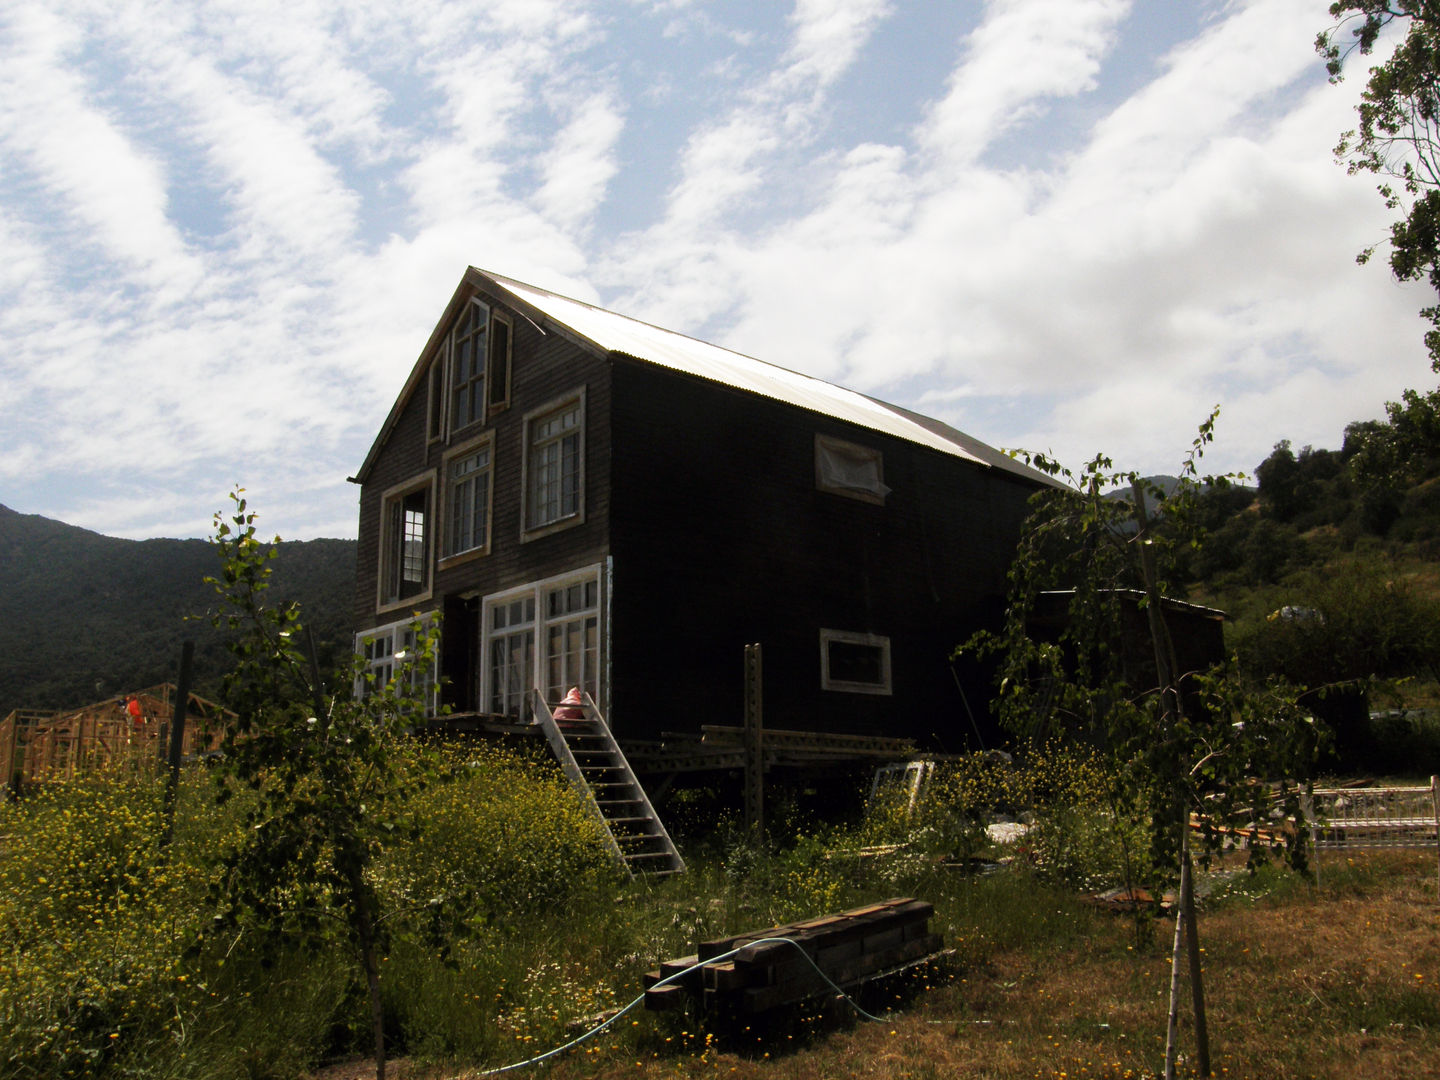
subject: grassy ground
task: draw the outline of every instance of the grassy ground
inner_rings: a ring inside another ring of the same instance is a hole
[[[935,921],[958,950],[954,967],[910,985],[886,988],[887,1000],[866,1000],[870,1008],[893,1009],[883,1023],[798,1015],[762,1031],[706,1035],[699,1020],[638,1014],[625,1034],[572,1054],[548,1070],[554,1078],[722,1076],[807,1080],[835,1077],[1127,1078],[1155,1075],[1163,1064],[1171,922],[1144,923],[1087,908],[1071,895],[1042,888],[1020,872],[956,883],[955,895],[940,899]],[[1440,945],[1434,852],[1367,854],[1326,860],[1319,886],[1275,872],[1224,878],[1203,906],[1201,920],[1213,1064],[1217,1076],[1266,1078],[1434,1077],[1440,1058]],[[1194,1053],[1188,1014],[1182,1022],[1182,1049]],[[428,1071],[429,1076],[479,1075],[472,1072]]]

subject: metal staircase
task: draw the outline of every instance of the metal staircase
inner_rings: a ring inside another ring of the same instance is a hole
[[[583,719],[557,721],[539,689],[531,690],[531,708],[566,776],[582,795],[605,827],[610,846],[618,861],[632,877],[637,874],[665,875],[683,872],[685,864],[589,693],[582,694]]]

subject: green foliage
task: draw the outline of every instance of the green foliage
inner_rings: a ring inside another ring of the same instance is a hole
[[[1395,680],[1420,673],[1440,678],[1440,604],[1418,593],[1401,568],[1386,558],[1351,559],[1292,577],[1285,585],[1259,594],[1268,614],[1264,622],[1253,622],[1235,636],[1234,645],[1248,671],[1260,677],[1277,676],[1310,688],[1376,679]]]
[[[174,937],[156,928],[193,926],[197,891],[193,866],[162,861],[154,843],[160,827],[160,788],[152,783],[97,777],[43,789],[27,801],[0,805],[0,835],[6,836],[0,870],[0,1022],[6,1033],[0,1053],[0,1076],[88,1075],[123,1057],[150,1052],[174,1036],[174,1001],[190,998]]]
[[[219,799],[229,799],[237,785],[251,795],[243,841],[229,852],[214,892],[221,905],[216,928],[261,926],[272,944],[288,940],[319,949],[340,942],[353,948],[365,976],[371,1002],[379,1080],[384,1076],[383,1025],[379,961],[392,927],[375,880],[375,866],[388,844],[414,833],[417,824],[405,798],[427,780],[423,773],[399,771],[392,754],[407,725],[424,715],[429,683],[423,676],[437,665],[438,626],[414,623],[408,655],[398,654],[394,675],[382,685],[357,655],[352,680],[364,690],[359,700],[350,700],[349,689],[326,696],[317,664],[302,651],[303,632],[297,603],[267,604],[274,548],[256,538],[255,516],[238,490],[232,516],[216,515],[215,545],[223,562],[220,577],[211,579],[219,601],[215,624],[237,633],[229,644],[237,666],[224,679],[222,700],[237,714],[224,740]]]
[[[617,871],[607,849],[602,827],[565,782],[552,764],[489,746],[459,744],[446,747],[406,749],[403,771],[445,777],[445,782],[418,785],[406,804],[407,815],[426,824],[391,845],[380,890],[390,910],[464,913],[455,925],[438,928],[452,934],[474,925],[512,930],[527,921],[535,910],[554,911],[591,898],[595,891],[617,883]],[[499,775],[507,778],[503,786],[494,781]]]
[[[1124,806],[1150,825],[1145,861],[1152,867],[1173,867],[1181,825],[1187,814],[1201,819],[1210,848],[1224,846],[1234,824],[1252,821],[1257,811],[1252,782],[1307,775],[1315,741],[1292,696],[1280,684],[1243,685],[1225,672],[1180,673],[1164,612],[1165,568],[1174,568],[1204,543],[1204,491],[1215,486],[1214,478],[1199,478],[1198,463],[1213,435],[1214,413],[1200,429],[1183,464],[1179,482],[1168,493],[1098,456],[1078,475],[1044,458],[1030,461],[1066,482],[1065,489],[1040,495],[1010,571],[1008,604],[1003,630],[977,634],[960,648],[997,659],[997,705],[1002,724],[1032,738],[1046,734],[1085,739],[1104,751],[1115,811]],[[1125,604],[1137,604],[1149,620],[1159,684],[1135,684],[1137,666],[1125,657]],[[1040,591],[1063,586],[1070,588],[1060,625],[1041,626],[1035,619]],[[1105,494],[1125,486],[1154,504],[1165,528],[1151,529],[1134,504]]]
[[[1337,0],[1328,10],[1336,25],[1317,36],[1316,48],[1325,59],[1332,81],[1338,81],[1351,54],[1370,55],[1383,33],[1394,24],[1403,27],[1404,36],[1386,62],[1371,67],[1359,107],[1359,128],[1345,133],[1336,148],[1336,157],[1345,159],[1350,173],[1369,172],[1380,178],[1378,189],[1389,208],[1403,215],[1391,225],[1389,262],[1393,273],[1399,281],[1425,280],[1440,293],[1440,106],[1440,4],[1434,0]],[[1440,306],[1430,306],[1420,313],[1432,326],[1425,336],[1434,367],[1440,371]],[[1374,251],[1362,251],[1358,261],[1365,262]]]

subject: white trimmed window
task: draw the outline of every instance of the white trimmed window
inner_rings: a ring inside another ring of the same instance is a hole
[[[599,630],[598,577],[589,578],[547,588],[543,591],[545,619],[545,690],[547,701],[559,700],[574,686],[586,691],[594,698],[599,697]]]
[[[529,533],[556,528],[583,520],[583,478],[584,392],[575,397],[530,415],[525,419],[525,457],[523,466],[525,495],[525,531]]]
[[[488,656],[486,711],[496,714],[520,718],[529,690],[534,686],[535,628],[536,602],[533,588],[527,588],[524,592],[508,594],[501,598],[486,601],[486,643],[484,655]]]
[[[381,524],[382,529],[378,603],[380,608],[423,599],[429,596],[431,589],[431,509],[433,473],[421,480],[389,491],[383,497]]]
[[[413,618],[358,633],[355,639],[355,652],[365,658],[365,668],[354,689],[355,697],[360,700],[388,685],[416,649],[417,621],[422,627],[429,617],[423,616],[418,620]],[[425,705],[425,716],[435,716],[438,710],[438,688],[435,665],[431,663],[423,668],[413,667],[407,668],[412,684],[418,686]]]
[[[890,651],[890,641],[888,637],[878,635],[821,628],[820,635],[821,663],[821,686],[823,690],[888,695],[892,694]]]
[[[485,404],[485,383],[488,358],[487,342],[489,319],[489,307],[477,300],[472,300],[459,315],[451,336],[450,380],[451,432],[483,419]]]
[[[602,701],[602,623],[600,567],[596,566],[542,581],[486,598],[483,605],[486,707],[489,712],[521,718],[530,690],[538,687],[550,702],[559,700],[572,687],[578,687]]]
[[[878,450],[817,433],[815,437],[815,482],[818,490],[876,504],[883,505],[891,489],[884,484],[882,453]]]
[[[493,480],[493,448],[488,438],[485,442],[467,447],[447,457],[445,466],[446,510],[444,557],[449,558],[464,554],[483,554],[489,550],[491,504]]]

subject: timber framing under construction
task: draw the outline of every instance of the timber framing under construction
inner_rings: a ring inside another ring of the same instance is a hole
[[[0,722],[0,783],[15,791],[24,784],[71,778],[98,772],[155,772],[164,765],[169,750],[176,686],[166,683],[78,708],[55,711],[14,710]],[[229,714],[219,706],[191,692],[183,732],[182,755],[190,757],[218,750]]]

